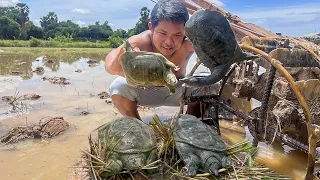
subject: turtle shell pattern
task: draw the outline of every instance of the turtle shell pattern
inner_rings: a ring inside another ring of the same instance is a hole
[[[192,43],[196,53],[200,60],[207,68],[211,69],[218,66],[225,64],[231,64],[235,62],[243,60],[241,57],[242,51],[238,44],[236,40],[233,32],[229,23],[225,17],[221,14],[219,12],[207,10],[199,10],[195,12],[187,22],[185,28],[186,35]]]
[[[165,82],[168,71],[172,71],[170,69],[164,62],[165,57],[158,53],[147,52],[141,51],[136,52],[134,51],[129,51],[122,54],[120,59],[121,65],[125,73],[126,78],[129,84],[135,86],[161,85]]]
[[[103,144],[107,144],[111,142],[111,147],[115,147],[113,151],[115,152],[128,154],[133,153],[140,153],[149,152],[154,149],[156,149],[156,141],[154,133],[152,129],[143,122],[137,119],[128,117],[123,117],[109,123],[103,127],[99,128],[98,132],[98,136],[100,140]]]
[[[174,130],[174,137],[176,142],[178,142],[188,144],[195,148],[200,149],[216,152],[224,152],[226,151],[226,147],[225,143],[221,140],[218,134],[216,133],[206,124],[197,119],[195,116],[187,115],[183,115],[177,120],[175,129]]]

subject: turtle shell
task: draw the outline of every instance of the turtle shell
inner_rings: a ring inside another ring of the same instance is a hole
[[[214,11],[206,10],[199,10],[193,14],[187,22],[185,26],[185,31],[186,35],[192,43],[196,53],[199,58],[204,65],[208,68],[213,68],[220,65],[225,64],[231,64],[237,61],[239,56],[242,52],[236,40],[233,32],[229,23],[223,15],[218,12]]]
[[[226,151],[226,146],[224,142],[220,139],[219,135],[212,130],[208,125],[202,122],[194,116],[190,115],[183,115],[177,120],[175,129],[174,130],[174,137],[176,142],[185,143],[190,145],[196,148],[204,149],[205,150],[218,152],[222,152]]]
[[[128,78],[137,83],[150,81],[152,82],[157,81],[164,82],[166,77],[167,72],[171,70],[170,69],[169,67],[165,65],[164,61],[164,57],[161,54],[157,53],[148,52],[140,51],[137,52],[133,51],[128,51],[123,54],[120,58],[120,62],[123,69],[125,73],[126,78]]]
[[[127,117],[122,117],[115,120],[100,128],[99,127],[98,134],[99,140],[104,144],[111,144],[110,148],[116,147],[112,150],[115,152],[122,153],[141,153],[148,152],[156,148],[156,141],[154,133],[152,129],[142,121],[135,118]]]

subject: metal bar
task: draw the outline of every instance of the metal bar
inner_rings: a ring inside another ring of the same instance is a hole
[[[276,68],[273,66],[270,67],[268,77],[266,84],[263,95],[262,102],[258,116],[259,122],[258,120],[255,124],[255,128],[256,134],[261,134],[258,132],[264,132],[265,135],[266,114],[267,116],[268,106],[269,100],[273,84],[275,78]],[[260,140],[256,135],[253,140],[253,145],[256,146],[257,146]]]

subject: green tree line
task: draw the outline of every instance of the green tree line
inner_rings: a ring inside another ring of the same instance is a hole
[[[14,6],[8,7],[0,7],[0,40],[32,40],[36,39],[43,40],[54,40],[71,42],[72,41],[89,41],[93,42],[100,41],[109,41],[112,47],[116,47],[121,44],[123,39],[142,32],[148,28],[149,17],[150,11],[147,7],[143,7],[140,12],[141,17],[133,28],[126,31],[122,29],[113,30],[107,20],[102,23],[98,21],[94,24],[86,27],[81,27],[71,20],[63,21],[58,21],[58,15],[54,12],[50,12],[46,15],[40,18],[41,27],[34,25],[32,21],[29,21],[29,13],[30,11],[28,5],[24,3],[18,3]]]

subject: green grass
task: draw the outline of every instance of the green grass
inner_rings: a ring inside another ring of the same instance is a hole
[[[33,59],[40,56],[47,56],[48,59],[71,59],[83,57],[95,57],[98,59],[104,59],[104,57],[114,48],[54,48],[32,47],[0,47],[1,52],[0,53],[0,59],[11,59],[11,58],[15,59],[16,57],[20,57]]]
[[[80,41],[62,42],[51,39],[52,40],[42,40],[34,38],[30,40],[0,40],[0,47],[51,47],[70,48],[107,48],[111,47],[110,42],[106,41],[102,41],[92,42],[88,41],[86,42]]]

